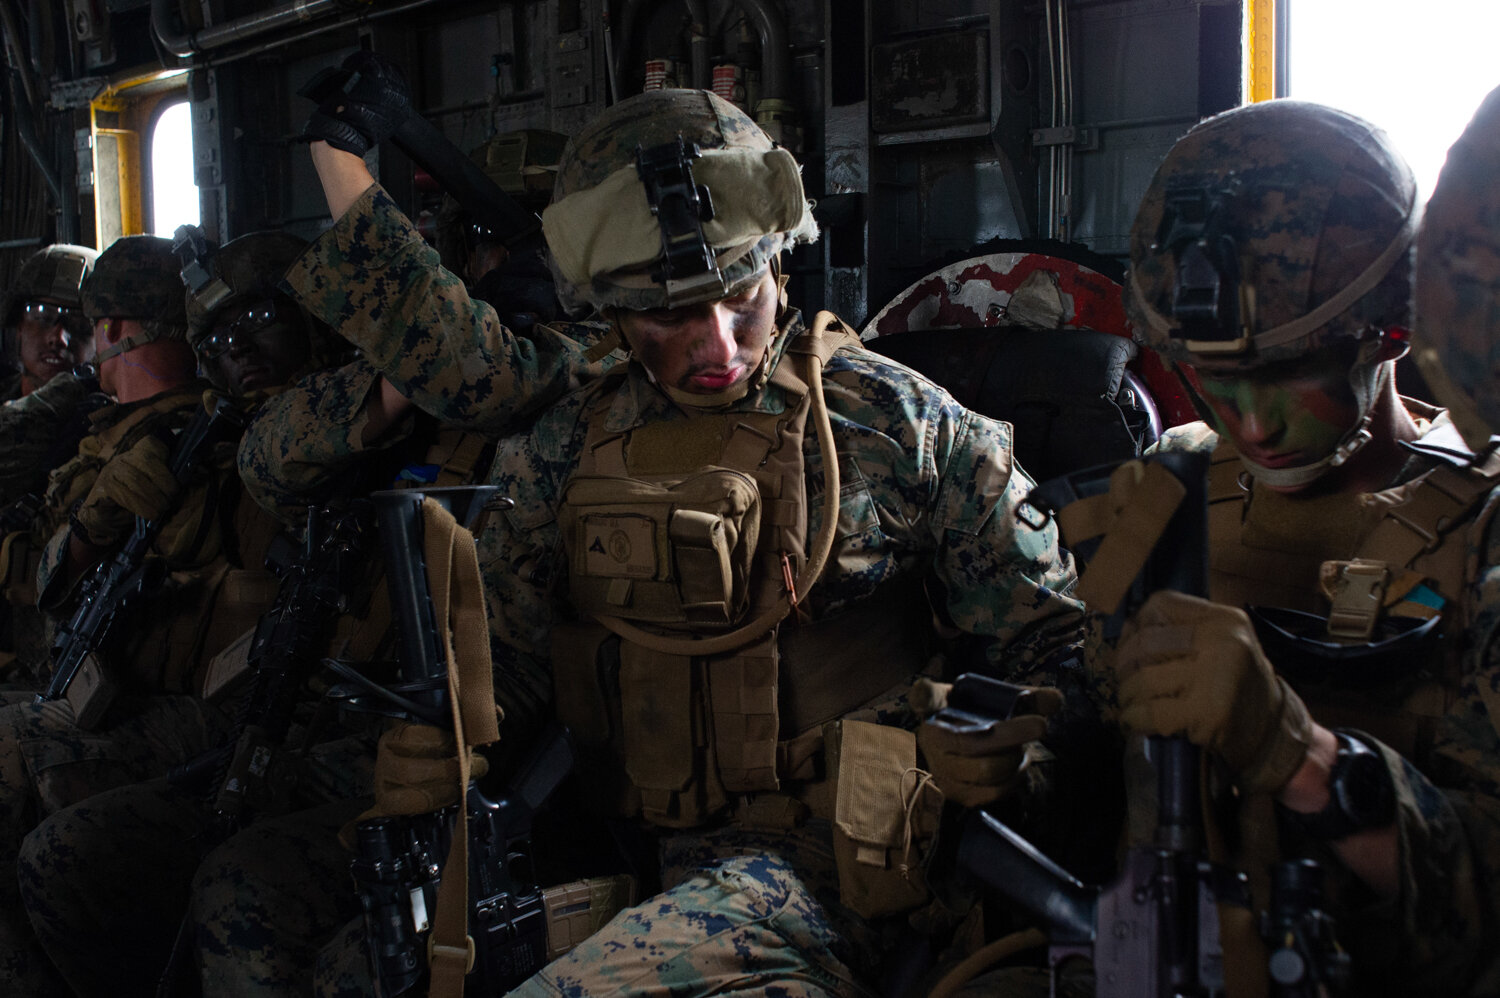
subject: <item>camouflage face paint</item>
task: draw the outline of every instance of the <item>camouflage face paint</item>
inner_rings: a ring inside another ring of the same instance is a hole
[[[1325,348],[1297,361],[1267,366],[1245,374],[1225,372],[1210,373],[1184,366],[1183,370],[1211,409],[1217,431],[1231,439],[1241,456],[1266,468],[1294,467],[1314,463],[1331,453],[1343,437],[1361,418],[1360,408],[1349,382],[1350,361],[1345,350]]]
[[[690,394],[708,395],[720,392],[750,377],[759,365],[774,333],[778,296],[776,282],[767,268],[756,283],[743,293],[712,302],[667,309],[620,312],[621,329],[639,360],[660,383]]]

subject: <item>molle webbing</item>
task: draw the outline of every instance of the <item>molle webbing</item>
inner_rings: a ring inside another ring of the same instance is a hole
[[[688,820],[694,809],[676,798],[681,794],[703,794],[705,804],[723,802],[722,792],[710,789],[716,782],[732,793],[779,789],[775,769],[778,728],[776,632],[774,628],[732,651],[707,658],[709,670],[702,683],[713,718],[713,738],[676,764],[658,771],[657,764],[688,747],[689,732],[679,731],[660,714],[638,710],[675,685],[684,696],[695,658],[645,649],[625,641],[621,650],[627,771],[640,791],[646,816],[662,824]],[[807,516],[802,447],[809,407],[805,388],[800,398],[791,399],[786,414],[739,413],[657,423],[586,446],[576,477],[593,486],[605,475],[625,486],[645,479],[678,477],[686,469],[714,467],[750,475],[761,497],[755,547],[741,551],[754,559],[743,570],[731,565],[729,574],[748,576],[748,604],[722,620],[724,626],[775,607],[784,597],[783,555],[796,572],[805,557]],[[670,550],[660,554],[672,560],[672,572],[689,614],[698,591],[722,590],[713,547],[682,535],[695,519],[673,511]],[[706,757],[717,763],[690,787],[680,766]],[[633,674],[652,697],[630,698],[626,677]],[[630,619],[630,606],[581,606]],[[678,742],[671,751],[644,753],[647,743]],[[569,577],[582,580],[576,559]],[[590,442],[602,421],[591,420]],[[663,674],[649,681],[643,677],[659,668]],[[709,525],[721,518],[704,517]],[[676,476],[667,468],[676,462]]]
[[[1210,506],[1220,503],[1235,501],[1244,502],[1248,495],[1248,490],[1240,484],[1244,467],[1231,443],[1225,440],[1216,447],[1211,455],[1207,490],[1207,501]]]
[[[652,624],[659,631],[628,634],[620,642],[621,725],[626,768],[647,819],[670,826],[695,825],[727,804],[727,794],[778,790],[779,690],[777,627],[745,628],[743,623],[776,613],[804,595],[789,585],[808,564],[808,516],[803,448],[811,406],[810,376],[852,335],[822,316],[812,331],[793,342],[770,380],[787,395],[784,412],[717,412],[649,423],[623,435],[604,430],[612,395],[592,409],[581,461],[566,489],[559,518],[569,550],[570,583],[576,607],[599,618]],[[633,608],[633,589],[647,597],[646,577],[678,588],[679,621],[665,619],[660,600]],[[739,624],[742,630],[723,634],[728,648],[697,655],[680,641]],[[697,597],[730,588],[729,609],[716,620],[691,619],[707,611]],[[586,653],[588,641],[554,644],[554,655]],[[635,511],[609,502],[611,492],[642,504]],[[670,492],[681,488],[693,501],[680,510]],[[736,500],[737,479],[753,485],[752,494]],[[581,663],[556,663],[559,680]],[[559,693],[559,710],[579,698]],[[715,483],[723,502],[709,504]],[[740,594],[725,581],[745,581]],[[670,699],[678,710],[660,709]],[[693,492],[701,481],[710,492]]]
[[[446,427],[439,430],[426,455],[426,463],[437,466],[438,472],[432,485],[442,487],[470,484],[474,482],[480,460],[486,452],[489,442],[480,434]]]

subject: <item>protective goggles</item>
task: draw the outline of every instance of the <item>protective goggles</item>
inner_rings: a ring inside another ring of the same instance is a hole
[[[29,301],[22,307],[25,317],[44,326],[62,325],[71,330],[87,330],[90,324],[81,311],[74,307],[39,301]]]
[[[251,305],[237,313],[232,313],[233,317],[216,324],[210,334],[198,347],[199,356],[205,360],[216,360],[226,354],[236,343],[243,344],[250,340],[256,339],[278,322],[280,315],[276,302],[268,300]]]

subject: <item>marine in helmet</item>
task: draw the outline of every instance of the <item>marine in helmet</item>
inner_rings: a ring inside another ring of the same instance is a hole
[[[184,281],[189,284],[186,304],[189,343],[197,354],[200,374],[217,389],[237,398],[277,391],[304,374],[334,365],[349,349],[325,324],[309,315],[279,285],[283,273],[307,246],[307,241],[291,233],[265,231],[243,235],[214,250],[199,233],[181,233],[183,239],[197,238],[207,260],[196,259],[184,271]]]
[[[1484,630],[1497,611],[1496,560],[1490,525],[1499,468],[1472,467],[1446,413],[1398,394],[1393,364],[1410,342],[1412,249],[1420,213],[1411,172],[1381,131],[1356,117],[1317,104],[1278,100],[1225,112],[1196,126],[1173,147],[1150,183],[1133,225],[1127,302],[1140,339],[1172,364],[1199,401],[1208,423],[1168,431],[1160,448],[1211,447],[1209,600],[1160,591],[1128,623],[1111,662],[1124,728],[1139,735],[1183,734],[1206,750],[1216,778],[1233,787],[1240,833],[1236,864],[1249,875],[1259,908],[1267,903],[1266,871],[1275,859],[1309,857],[1325,864],[1338,939],[1352,956],[1354,994],[1472,994],[1490,989],[1497,973],[1500,825],[1496,823],[1500,744],[1491,703],[1495,667]]]
[[[84,365],[93,358],[92,326],[81,307],[81,289],[99,253],[91,248],[58,243],[40,250],[26,261],[11,290],[0,303],[4,323],[1,353],[16,369],[13,375],[0,381],[0,438],[8,442],[0,456],[0,506],[7,506],[45,488],[47,473],[71,456],[86,429],[87,415],[108,400],[100,394],[91,369]]]
[[[1074,575],[1050,528],[1020,529],[1015,518],[1031,482],[1011,461],[1008,427],[964,410],[943,390],[866,350],[832,314],[809,323],[785,298],[781,253],[816,236],[795,161],[742,112],[706,91],[655,91],[620,101],[570,140],[543,225],[562,302],[593,321],[537,329],[524,345],[426,256],[356,155],[383,130],[357,101],[322,106],[312,124],[313,154],[337,221],[288,275],[303,301],[347,333],[406,402],[451,418],[505,424],[535,413],[530,430],[501,440],[490,479],[517,503],[478,536],[505,733],[494,759],[502,770],[554,713],[580,736],[587,821],[611,818],[642,834],[660,860],[661,892],[522,985],[517,994],[648,986],[670,965],[674,992],[713,994],[728,984],[771,991],[812,974],[834,994],[865,994],[926,888],[900,875],[916,864],[948,787],[964,798],[970,788],[942,764],[963,751],[916,742],[911,683],[952,678],[932,621],[980,639],[996,672],[1040,683],[1061,682],[1059,662],[1075,651],[1082,607],[1067,595]],[[264,842],[194,886],[216,910],[238,913],[199,952],[206,988],[249,965],[288,972],[305,939],[279,938],[268,912],[291,884],[266,858],[288,852]],[[1047,730],[1041,713],[1016,718],[983,758],[958,770],[1019,773],[1023,746]],[[561,400],[554,389],[586,360],[576,342],[625,346],[629,358]],[[359,948],[326,950],[317,970],[321,992],[370,985]],[[834,776],[849,784],[865,773],[858,818],[835,807]],[[692,536],[725,538],[720,555],[699,559]],[[797,912],[772,927],[756,913]],[[277,440],[275,426],[256,426],[253,436]],[[944,775],[909,781],[923,764]],[[1063,700],[1055,692],[1038,698],[1048,711]],[[589,721],[596,706],[619,723]],[[277,449],[252,441],[270,465]],[[703,512],[672,517],[680,501]],[[874,828],[910,830],[886,841]]]
[[[36,703],[31,689],[6,695],[0,714],[0,858],[13,867],[21,841],[41,816],[110,787],[160,774],[217,742],[227,719],[196,696],[202,668],[259,613],[269,579],[262,562],[274,528],[252,503],[241,501],[230,448],[221,448],[180,478],[169,466],[182,432],[204,412],[206,383],[196,378],[180,266],[169,239],[127,235],[101,252],[82,290],[82,308],[94,324],[100,385],[114,400],[90,416],[90,431],[71,458],[54,471],[28,539],[39,553],[29,577],[7,579],[56,623],[69,619],[79,596],[75,582],[92,565],[121,548],[141,518],[163,524],[147,555],[141,593],[100,653],[120,692],[92,731],[79,728],[74,705],[67,699]],[[63,993],[56,971],[38,947],[9,877],[0,904],[0,989],[17,994]],[[45,681],[52,658],[44,630],[33,681]]]
[[[53,244],[32,255],[24,265],[0,308],[4,324],[4,355],[16,372],[0,386],[0,402],[23,396],[88,359],[92,356],[91,326],[81,310],[80,289],[98,253],[91,248],[67,244]]]
[[[1450,150],[1435,191],[1427,204],[1417,243],[1416,306],[1417,335],[1413,355],[1419,369],[1449,413],[1465,444],[1479,455],[1491,450],[1493,436],[1500,431],[1500,214],[1500,93],[1500,89],[1487,95],[1468,127]]]

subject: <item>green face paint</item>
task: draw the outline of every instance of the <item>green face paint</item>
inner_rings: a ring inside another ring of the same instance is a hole
[[[1321,349],[1298,360],[1268,366],[1246,374],[1220,375],[1184,368],[1188,376],[1211,409],[1218,433],[1229,438],[1242,456],[1266,468],[1295,467],[1313,463],[1329,455],[1361,418],[1360,408],[1349,382],[1351,362],[1347,349]]]

